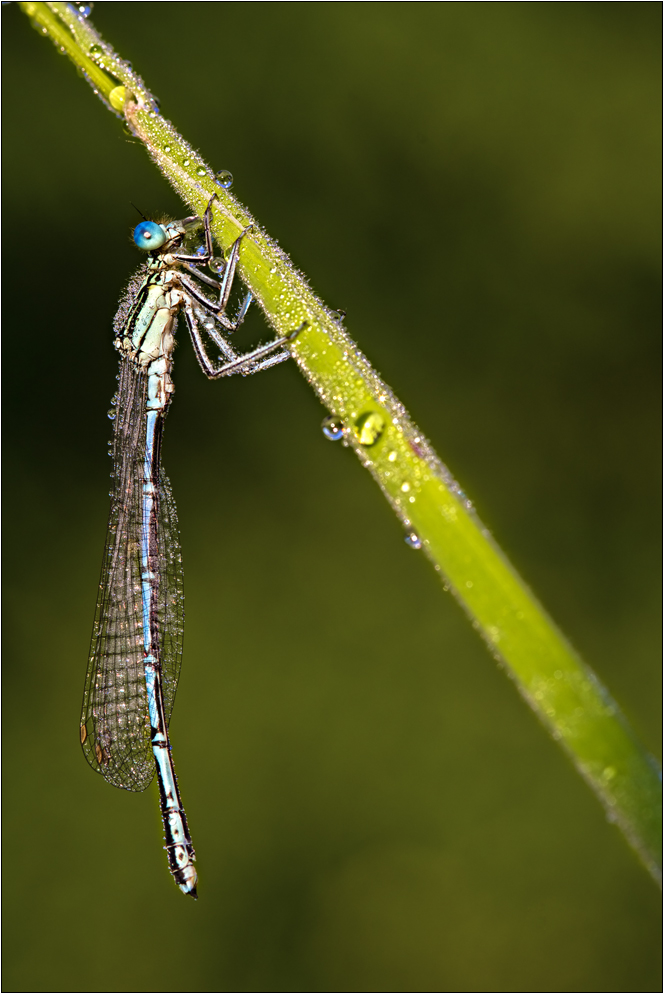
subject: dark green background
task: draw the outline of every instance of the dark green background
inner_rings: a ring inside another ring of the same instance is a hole
[[[320,434],[321,408],[293,365],[247,380],[206,382],[183,337],[164,455],[179,507],[186,575],[187,617],[184,666],[172,727],[177,768],[199,859],[200,901],[180,896],[166,870],[155,792],[130,796],[92,775],[78,748],[78,715],[108,507],[107,410],[116,382],[110,326],[120,288],[139,260],[127,237],[141,210],[186,213],[160,176],[60,55],[12,4],[4,9],[4,473],[5,991],[658,991],[659,893],[578,775],[528,711],[423,558],[408,549],[383,497],[352,455]],[[659,3],[230,3],[99,3],[93,21],[161,98],[163,111],[213,166],[234,172],[235,190],[331,305],[348,310],[348,327],[474,499],[481,516],[569,637],[614,693],[649,748],[659,748]],[[246,342],[268,335],[258,311],[248,321]]]

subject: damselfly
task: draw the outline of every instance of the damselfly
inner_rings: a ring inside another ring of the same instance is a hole
[[[89,764],[113,786],[142,792],[157,773],[169,868],[182,892],[196,897],[195,855],[174,771],[168,729],[178,681],[182,651],[183,619],[183,577],[175,504],[160,462],[163,427],[174,389],[171,376],[176,320],[183,311],[198,360],[208,378],[254,373],[289,357],[286,345],[301,329],[241,356],[225,337],[243,321],[252,297],[248,293],[234,322],[226,314],[244,231],[232,246],[228,260],[213,260],[210,227],[211,201],[204,215],[161,224],[146,220],[134,229],[134,243],[148,252],[148,261],[131,280],[114,320],[115,346],[120,353],[119,385],[110,414],[114,418],[111,508],[85,686],[80,729],[82,747]],[[186,238],[202,226],[205,240],[195,255],[181,252]],[[209,358],[203,336],[207,335],[224,357],[218,365]],[[204,265],[214,266],[221,278],[220,282],[200,271]]]

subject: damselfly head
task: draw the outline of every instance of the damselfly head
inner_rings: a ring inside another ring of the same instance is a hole
[[[164,227],[152,221],[145,221],[137,225],[133,233],[133,239],[138,248],[148,251],[152,251],[157,250],[165,245],[168,239],[168,234]]]

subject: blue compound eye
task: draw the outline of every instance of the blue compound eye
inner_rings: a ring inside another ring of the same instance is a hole
[[[150,221],[146,221],[139,224],[134,230],[133,236],[135,244],[141,249],[149,251],[161,248],[166,243],[167,237],[165,231],[159,224]]]

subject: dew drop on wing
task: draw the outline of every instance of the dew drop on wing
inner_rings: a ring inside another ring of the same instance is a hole
[[[422,542],[416,532],[410,531],[405,537],[405,541],[408,546],[413,549],[418,550],[422,548]]]

